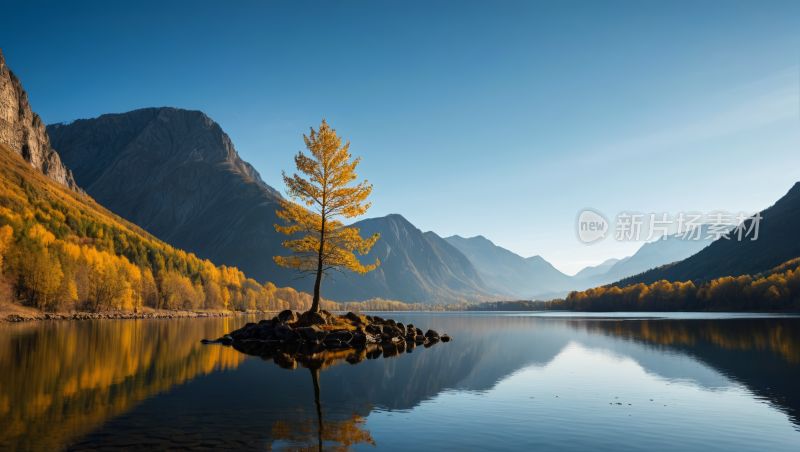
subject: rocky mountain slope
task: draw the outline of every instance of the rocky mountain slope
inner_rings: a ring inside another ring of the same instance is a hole
[[[25,159],[32,167],[59,183],[74,190],[81,192],[76,183],[71,172],[62,162],[57,152],[51,147],[51,143],[44,124],[40,117],[32,111],[29,101],[20,81],[8,67],[0,50],[0,142],[5,144],[11,150]]]
[[[481,274],[490,288],[497,293],[516,298],[523,298],[531,294],[555,290],[546,284],[524,258],[504,248],[494,245],[494,243],[482,236],[464,238],[456,235],[443,239],[448,243],[462,252]]]
[[[359,301],[376,297],[407,302],[452,302],[459,299],[474,301],[496,298],[496,294],[489,288],[481,275],[463,254],[433,232],[424,233],[400,215],[392,214],[384,217],[361,220],[354,224],[365,238],[379,232],[381,236],[367,255],[359,257],[363,263],[374,263],[376,258],[380,260],[380,267],[366,275],[350,274],[346,275],[334,274],[334,280],[327,280],[322,284],[325,298],[340,302]]]
[[[744,221],[745,228],[740,242],[735,231],[730,234],[731,240],[720,239],[693,255],[672,265],[654,269],[619,282],[620,287],[641,282],[648,284],[661,280],[678,281],[701,280],[705,281],[726,276],[736,277],[747,274],[754,275],[773,268],[800,256],[800,237],[797,226],[800,222],[800,182],[798,182],[789,191],[772,206],[762,211],[757,240],[751,240],[755,230],[751,231],[749,237],[744,237],[751,224],[751,220]]]
[[[268,280],[279,286],[288,286],[304,292],[311,289],[312,279],[296,279],[293,271],[276,266],[271,257],[289,254],[282,244],[286,237],[276,232],[272,225],[283,222],[276,215],[280,194],[262,181],[258,173],[238,156],[229,138],[216,123],[200,112],[168,108],[149,108],[121,114],[110,114],[65,124],[51,124],[47,129],[66,162],[75,172],[75,178],[98,202],[174,246],[221,264],[235,266],[258,281]],[[425,235],[398,214],[357,222],[366,237],[378,231],[383,235],[366,259],[381,258],[380,269],[363,276],[352,274],[336,276],[323,284],[323,298],[335,301],[361,301],[375,297],[406,302],[452,301],[460,298],[476,300],[494,296],[481,276],[460,252],[434,235]]]
[[[77,120],[69,124],[54,124],[47,127],[53,143],[62,151],[64,162],[74,170],[75,178],[99,203],[172,245],[217,263],[238,267],[248,275],[260,281],[269,280],[280,286],[293,279],[289,273],[278,269],[270,257],[284,250],[273,224],[280,221],[275,213],[280,194],[264,183],[256,171],[239,157],[229,138],[216,123],[200,112],[168,108],[148,108],[121,114],[108,114],[92,119]]]

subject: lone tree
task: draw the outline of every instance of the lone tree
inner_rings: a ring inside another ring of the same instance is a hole
[[[301,274],[300,279],[314,273],[316,277],[311,312],[318,312],[320,308],[320,288],[322,280],[330,276],[330,270],[342,272],[349,270],[364,274],[375,269],[379,264],[377,258],[374,265],[363,266],[356,257],[354,251],[362,255],[367,253],[380,236],[376,233],[368,239],[360,238],[358,227],[346,226],[332,217],[353,218],[364,214],[371,205],[365,202],[373,187],[366,180],[354,186],[347,186],[357,177],[354,171],[361,158],[350,161],[349,142],[343,146],[335,131],[323,120],[318,132],[311,128],[310,136],[303,135],[310,157],[300,151],[295,157],[296,168],[307,176],[308,180],[296,174],[289,178],[283,171],[283,179],[288,188],[287,193],[292,201],[282,200],[278,216],[287,222],[286,226],[275,225],[277,231],[290,236],[301,232],[306,234],[301,238],[283,242],[284,246],[295,253],[290,257],[277,256],[273,258],[278,265],[294,269]]]

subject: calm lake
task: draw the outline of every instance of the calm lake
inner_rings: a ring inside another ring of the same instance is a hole
[[[388,313],[379,315],[452,336],[452,342],[399,350],[338,351],[318,358],[312,369],[286,355],[270,357],[250,356],[231,347],[199,344],[202,338],[214,339],[260,317],[164,320],[52,322],[0,325],[0,450],[319,450],[529,450],[800,451],[800,318],[795,316],[734,314],[581,314],[549,312],[545,313]]]

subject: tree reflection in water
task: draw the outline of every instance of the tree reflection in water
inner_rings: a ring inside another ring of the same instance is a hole
[[[362,362],[366,359],[389,358],[405,352],[411,353],[417,344],[371,344],[359,349],[327,349],[321,345],[311,344],[273,344],[257,341],[247,341],[234,344],[234,348],[244,353],[260,357],[266,361],[272,360],[275,364],[285,369],[294,370],[299,366],[309,369],[313,386],[317,418],[315,423],[308,418],[296,418],[277,421],[272,430],[273,439],[288,443],[282,450],[297,450],[306,451],[327,449],[338,451],[347,451],[354,444],[365,444],[376,445],[368,430],[362,428],[367,420],[354,413],[351,418],[340,421],[325,421],[320,399],[320,372],[333,366],[344,362],[354,365]],[[437,342],[427,341],[425,345],[426,349]]]

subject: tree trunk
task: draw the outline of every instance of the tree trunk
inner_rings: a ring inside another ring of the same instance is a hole
[[[319,369],[309,369],[311,372],[314,389],[316,409],[317,409],[318,423],[319,452],[323,450],[323,441],[322,437],[323,421],[323,417],[321,408],[320,395],[319,373]]]
[[[312,305],[308,312],[319,312],[320,308],[320,291],[322,271],[322,262],[319,262],[318,269],[314,289],[314,293]]]
[[[320,312],[320,289],[322,277],[323,259],[325,228],[325,219],[323,215],[320,237],[320,243],[318,253],[318,266],[314,289],[313,301],[309,312]]]

